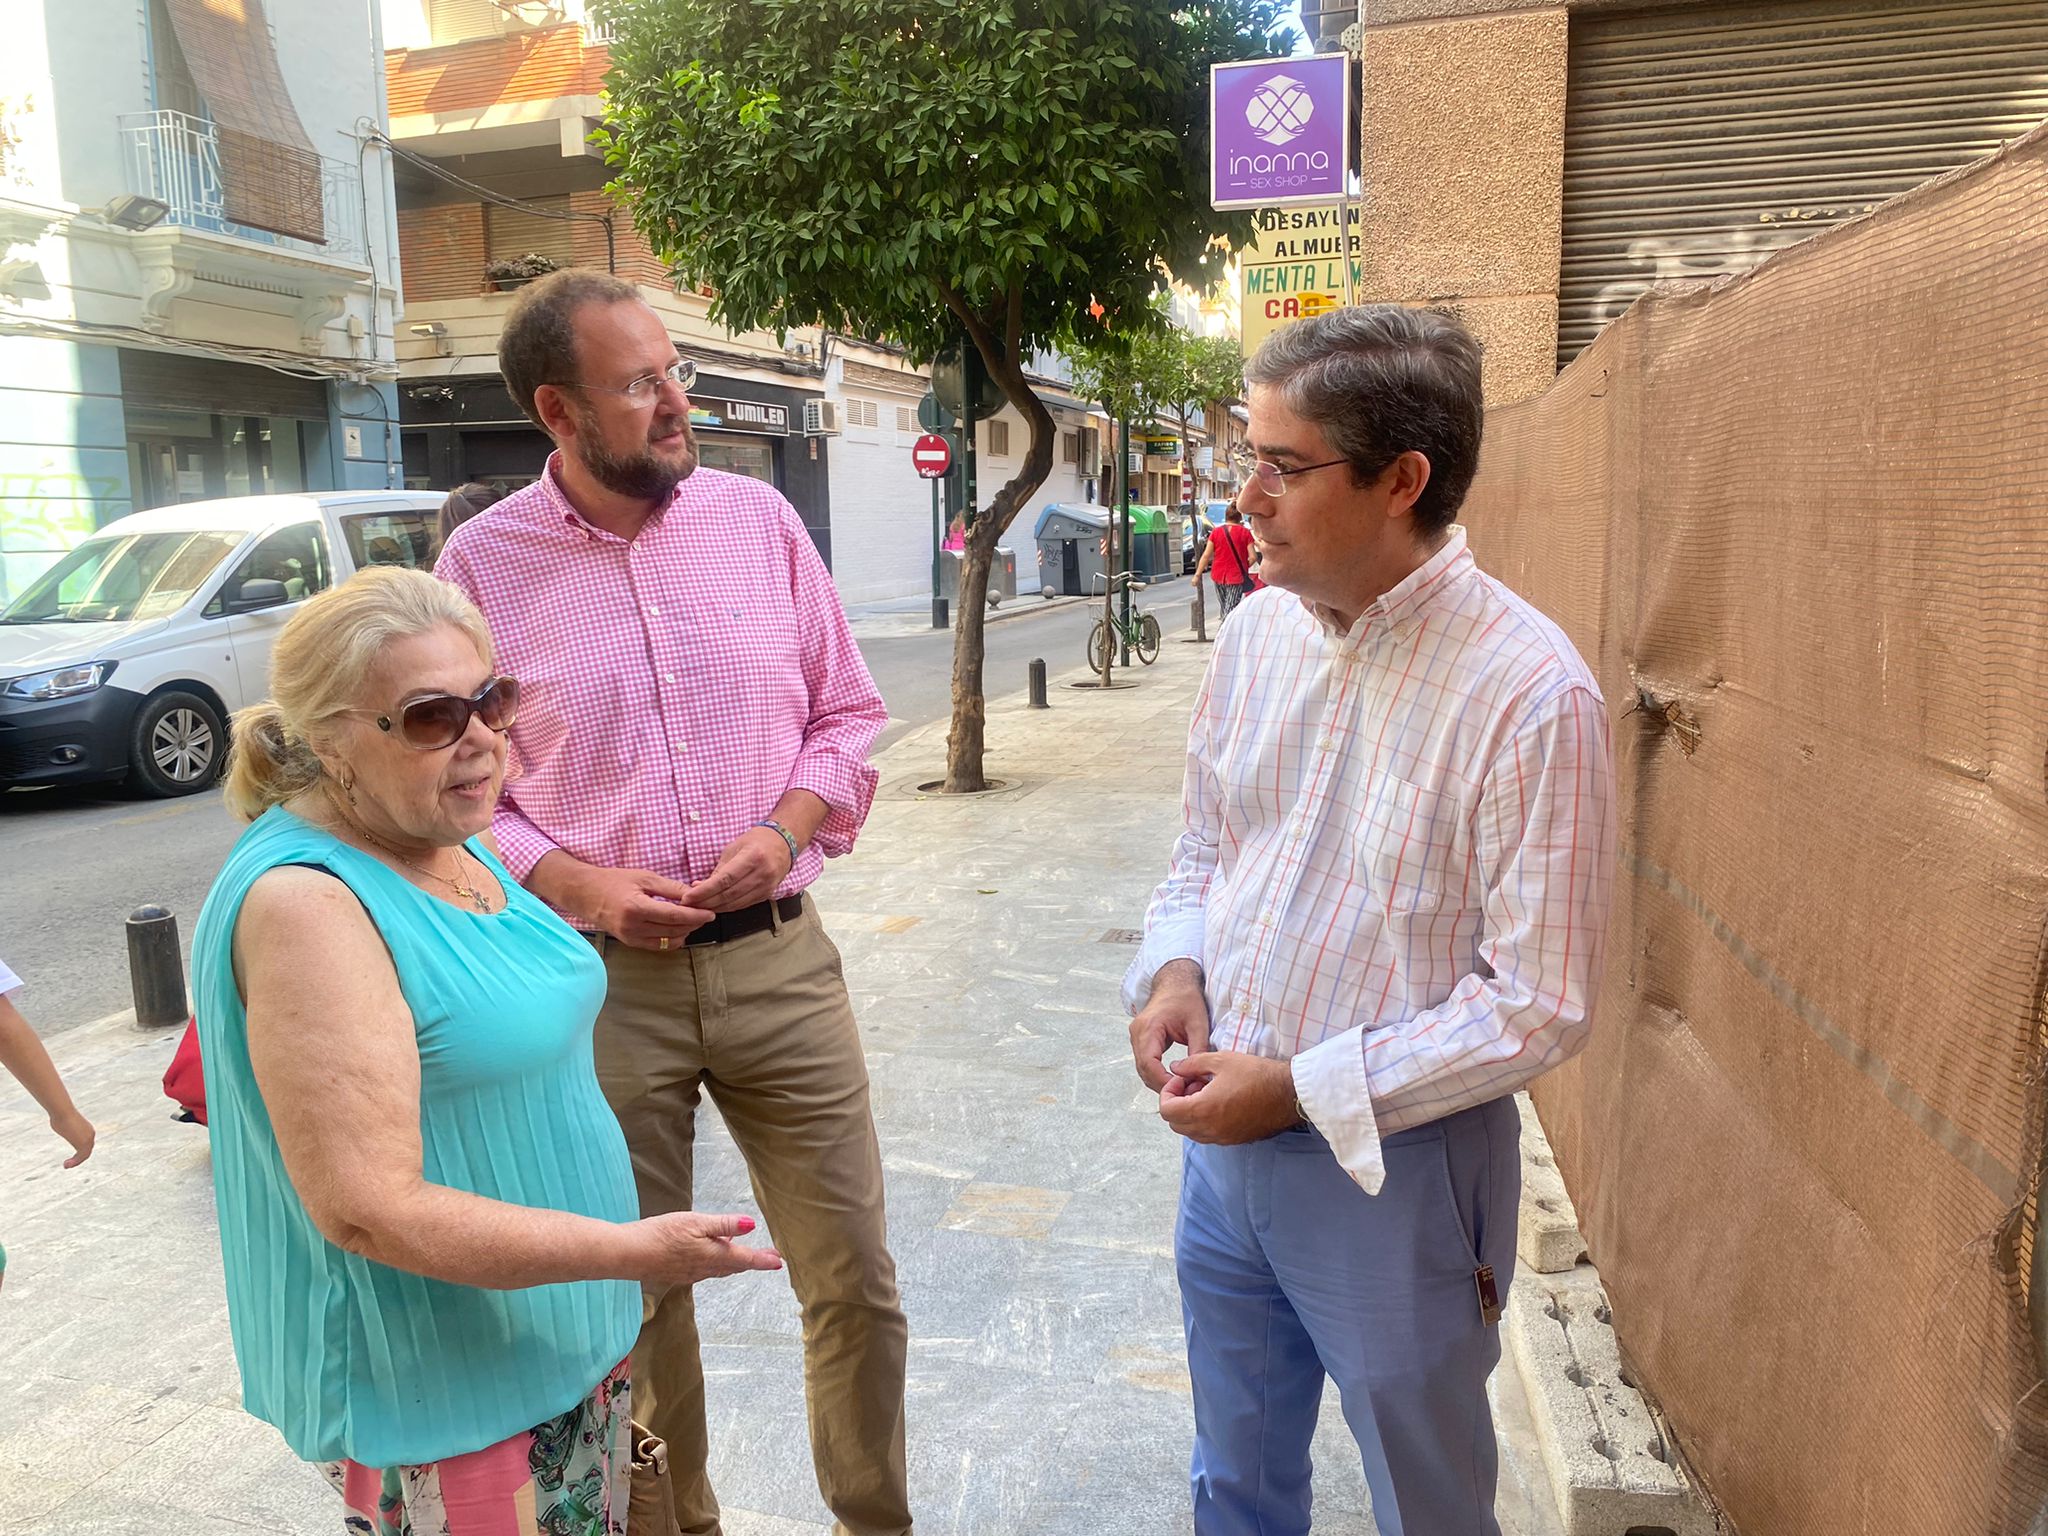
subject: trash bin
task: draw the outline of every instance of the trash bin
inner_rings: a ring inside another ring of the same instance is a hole
[[[1015,552],[999,546],[995,552],[989,576],[988,595],[991,607],[1016,596]],[[961,551],[943,550],[940,569],[942,589],[938,595],[950,602],[957,599],[959,576],[964,556]]]
[[[1133,551],[1131,568],[1141,580],[1161,579],[1177,573],[1178,563],[1171,548],[1171,520],[1166,508],[1134,505],[1130,509]]]
[[[1082,596],[1101,594],[1107,568],[1101,548],[1109,527],[1109,510],[1097,506],[1053,503],[1043,507],[1034,529],[1038,558],[1041,596],[1048,598],[1057,595]]]

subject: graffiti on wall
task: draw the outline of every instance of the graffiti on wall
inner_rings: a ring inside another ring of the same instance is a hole
[[[94,530],[104,520],[99,514],[103,506],[117,516],[127,511],[129,492],[124,476],[93,476],[54,469],[31,473],[0,474],[0,603],[4,603],[35,574]]]
[[[1620,315],[1655,282],[1678,279],[1707,279],[1747,273],[1774,253],[1806,238],[1816,231],[1798,228],[1762,227],[1671,238],[1652,238],[1633,241],[1625,252],[1632,275],[1609,283],[1594,296],[1592,319],[1603,326]]]

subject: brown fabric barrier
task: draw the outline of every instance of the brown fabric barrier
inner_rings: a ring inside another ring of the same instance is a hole
[[[1535,1089],[1635,1370],[1672,1419],[1691,1468],[1743,1536],[2022,1536],[2048,1499],[2048,1402],[2028,1325],[2026,1277],[2041,1156],[2048,843],[2048,128],[1727,282],[1658,290],[1612,327],[1540,398],[1494,413],[1466,519],[1479,561],[1558,618],[1597,667],[1617,725],[1623,863],[1598,1026],[1588,1051]]]

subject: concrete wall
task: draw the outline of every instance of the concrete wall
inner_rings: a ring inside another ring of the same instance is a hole
[[[841,346],[836,350],[827,384],[827,397],[841,404],[842,434],[830,444],[836,582],[843,601],[852,604],[911,595],[929,590],[931,545],[931,484],[915,475],[910,448],[919,432],[914,413],[922,391],[894,390],[869,382],[846,382],[844,365],[849,355],[878,367],[901,367],[897,360]],[[873,405],[878,423],[871,428],[854,420],[863,404]],[[907,432],[898,428],[898,408],[913,412]]]
[[[1445,304],[1461,313],[1486,345],[1486,395],[1495,405],[1539,393],[1554,377],[1562,205],[1563,144],[1568,26],[1564,7],[1483,7],[1495,14],[1413,20],[1414,13],[1480,9],[1450,0],[1392,0],[1368,9],[1363,61],[1364,300]]]

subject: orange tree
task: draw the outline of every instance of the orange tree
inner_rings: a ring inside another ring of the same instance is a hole
[[[987,583],[998,539],[1052,469],[1055,426],[1027,381],[1027,362],[1091,309],[1118,336],[1158,324],[1149,303],[1163,268],[1202,288],[1218,278],[1227,246],[1250,239],[1250,215],[1213,212],[1207,196],[1207,82],[1211,63],[1274,53],[1272,0],[614,0],[603,12],[614,28],[605,127],[596,137],[639,229],[680,280],[716,291],[714,316],[738,330],[813,325],[900,342],[921,362],[962,333],[1030,431],[1021,467],[977,517],[967,539],[958,591],[946,789],[963,793],[984,788],[983,632]]]

